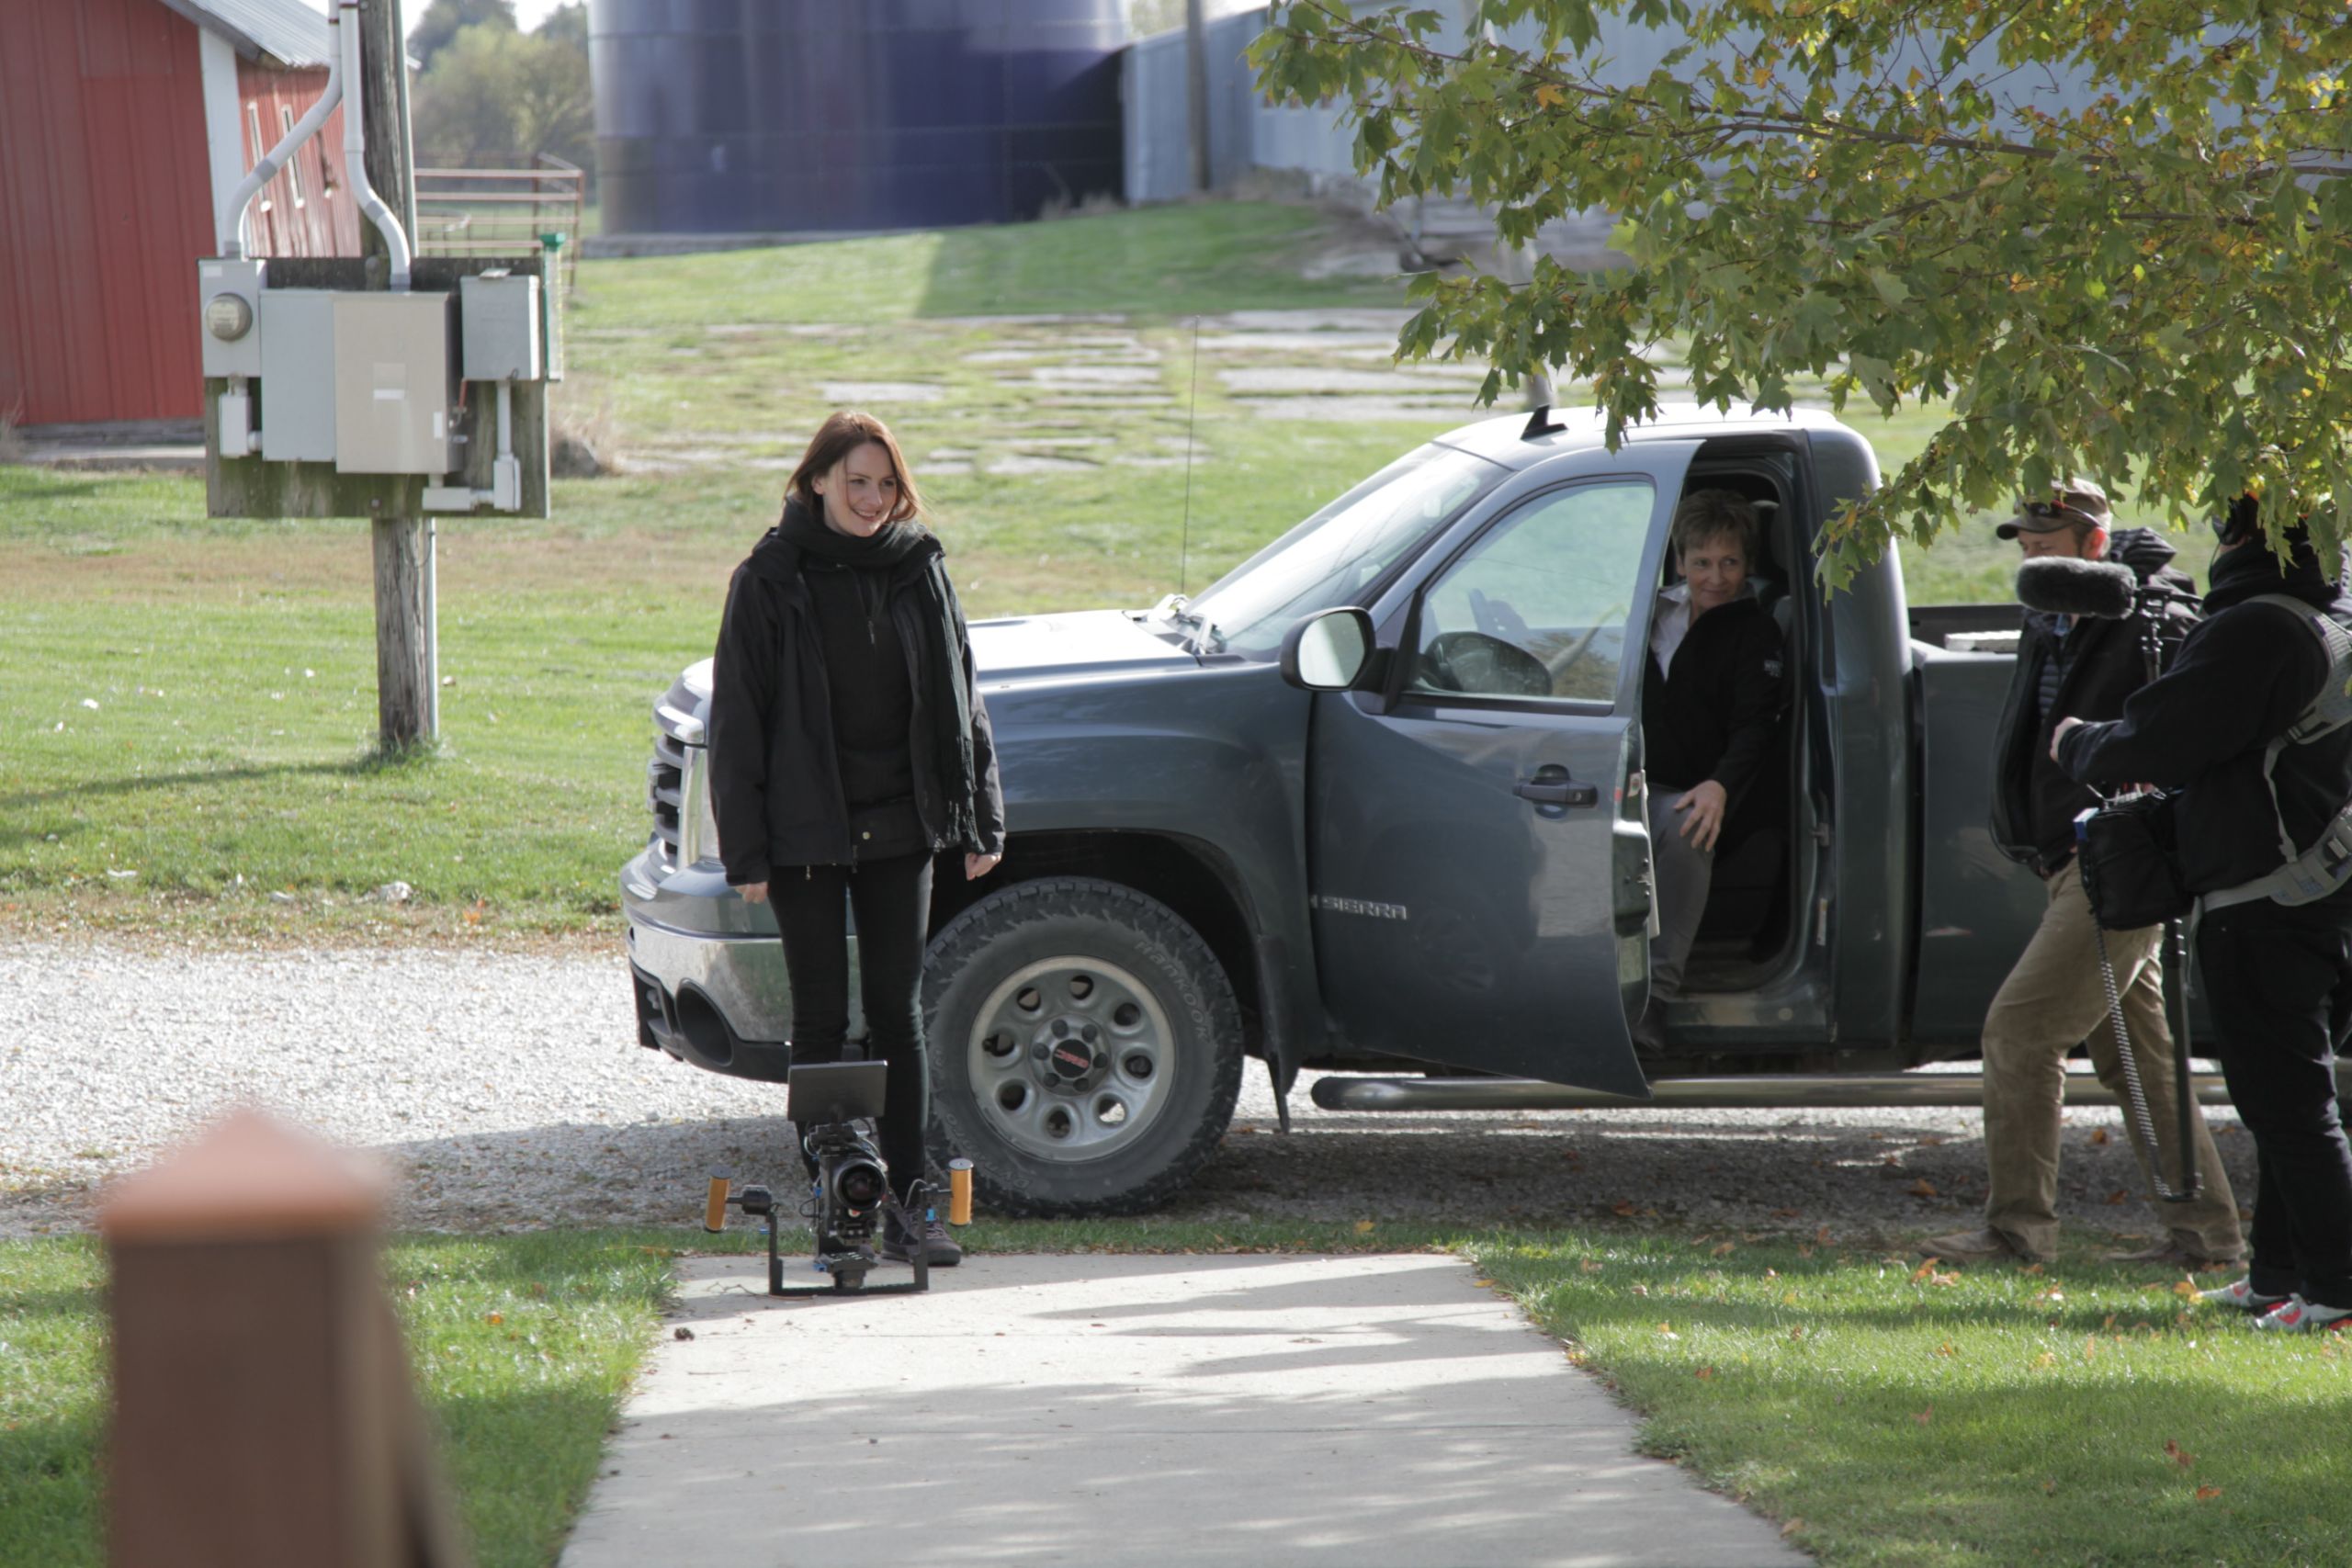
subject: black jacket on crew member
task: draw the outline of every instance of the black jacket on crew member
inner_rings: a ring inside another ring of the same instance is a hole
[[[731,885],[767,881],[779,866],[852,863],[858,858],[824,655],[825,630],[803,569],[814,565],[793,536],[823,526],[796,500],[731,578],[714,662],[709,735],[712,791],[726,874]],[[989,722],[977,688],[966,625],[936,538],[912,522],[893,525],[872,552],[886,586],[884,607],[909,665],[908,781],[927,847],[993,853],[1003,848],[1004,809]]]
[[[2098,796],[2049,758],[2049,739],[2058,718],[2071,716],[2089,721],[2119,718],[2130,695],[2148,682],[2142,613],[2120,621],[2079,616],[2063,638],[2056,632],[2057,617],[2030,609],[2025,614],[2016,666],[1998,726],[1990,824],[1995,843],[2007,856],[2048,876],[2075,853],[2074,820],[2078,813],[2098,804]],[[2170,567],[2175,548],[2150,530],[2133,527],[2112,535],[2104,558],[2132,570],[2143,584],[2160,582],[2183,596],[2168,603],[2157,623],[2167,666],[2196,618],[2193,581]],[[2058,667],[2055,686],[2046,709],[2039,699],[2053,662]]]
[[[1642,712],[1645,767],[1655,792],[1682,791],[1712,779],[1725,790],[1724,828],[1718,852],[1770,819],[1782,792],[1776,787],[1782,771],[1767,766],[1777,755],[1787,685],[1781,632],[1769,609],[1755,597],[1741,597],[1693,616],[1668,671],[1653,652],[1646,652]]]
[[[2299,543],[2286,566],[2258,541],[2218,556],[2204,603],[2206,619],[2188,635],[2170,671],[2128,698],[2120,719],[2071,730],[2059,748],[2060,762],[2073,777],[2109,790],[2145,781],[2179,793],[2175,818],[2184,885],[2194,893],[2236,887],[2283,864],[2278,838],[2280,818],[2299,848],[2312,844],[2352,793],[2352,728],[2283,751],[2273,775],[2279,804],[2275,809],[2261,770],[2266,745],[2286,730],[2320,690],[2331,666],[2316,637],[2282,609],[2245,603],[2265,593],[2285,593],[2351,626],[2352,603],[2327,579],[2308,544]]]

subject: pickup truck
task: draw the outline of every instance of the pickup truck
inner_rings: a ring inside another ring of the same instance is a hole
[[[1302,1068],[1326,1072],[1317,1103],[1359,1109],[1627,1103],[1974,1102],[1974,1077],[1904,1070],[1973,1052],[1987,1003],[2042,912],[2040,883],[1997,852],[1987,830],[1991,750],[2019,615],[2014,605],[1912,608],[1892,555],[1827,598],[1813,587],[1816,536],[1836,507],[1878,481],[1869,443],[1824,413],[1732,417],[1684,407],[1634,430],[1612,454],[1595,417],[1542,412],[1473,423],[1398,457],[1187,602],[974,623],[971,641],[997,739],[1010,824],[1007,859],[989,878],[937,877],[925,989],[937,1149],[975,1159],[982,1199],[1002,1213],[1058,1215],[1133,1212],[1165,1199],[1209,1157],[1228,1122],[1247,1058],[1264,1063],[1281,1106]],[[1636,1048],[1652,919],[1639,703],[1651,612],[1671,570],[1667,525],[1682,493],[1704,486],[1743,492],[1763,520],[1755,585],[1784,631],[1792,695],[1781,755],[1786,810],[1721,861],[1681,998],[1665,1008],[1663,1047]],[[710,664],[689,667],[657,704],[650,840],[621,874],[639,1042],[703,1069],[779,1082],[786,1077],[792,1000],[770,911],[738,899],[720,871],[704,757]]]

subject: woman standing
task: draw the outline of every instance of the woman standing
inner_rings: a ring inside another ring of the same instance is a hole
[[[1780,628],[1748,589],[1758,524],[1753,507],[1735,491],[1710,490],[1691,492],[1678,505],[1669,531],[1681,581],[1661,592],[1653,622],[1642,709],[1659,932],[1652,943],[1650,1006],[1635,1032],[1645,1047],[1660,1044],[1657,1004],[1679,997],[1686,962],[1705,909],[1718,842],[1757,784],[1772,750],[1785,698]]]
[[[870,1057],[888,1063],[888,1096],[877,1141],[900,1201],[924,1174],[929,1080],[919,998],[935,854],[959,849],[967,879],[987,875],[1002,860],[1003,808],[989,724],[975,685],[967,629],[936,537],[917,520],[922,504],[898,442],[877,418],[843,411],[826,419],[790,479],[782,517],[732,575],[716,654],[709,733],[714,802],[727,880],[751,903],[771,902],[782,938],[793,998],[792,1056],[796,1064],[840,1060],[848,1031],[846,903],[854,915]],[[961,1252],[934,1220],[930,1230],[930,1262],[953,1265]],[[916,1239],[885,1225],[882,1255],[904,1259]]]

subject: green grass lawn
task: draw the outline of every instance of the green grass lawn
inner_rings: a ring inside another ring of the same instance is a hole
[[[1765,1239],[1618,1228],[1476,1235],[1422,1226],[1260,1223],[1216,1225],[1142,1222],[981,1224],[967,1235],[977,1250],[1111,1251],[1453,1250],[1467,1257],[1644,1417],[1642,1444],[1781,1521],[1792,1539],[1828,1564],[1957,1568],[2029,1563],[2312,1563],[2341,1561],[2352,1532],[2352,1492],[2341,1485],[2338,1435],[2352,1427],[2352,1337],[2259,1339],[2236,1317],[2189,1305],[2166,1281],[2090,1262],[2097,1238],[2082,1238],[2048,1271],[1917,1269],[1915,1260]],[[750,1250],[752,1236],[682,1231],[405,1238],[390,1248],[385,1267],[463,1514],[484,1568],[549,1563],[586,1489],[630,1376],[654,1338],[673,1250]],[[98,1562],[105,1392],[101,1252],[80,1239],[0,1244],[0,1565]]]

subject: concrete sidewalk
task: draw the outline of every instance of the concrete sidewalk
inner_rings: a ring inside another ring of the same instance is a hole
[[[687,1259],[678,1319],[695,1337],[662,1339],[561,1561],[563,1568],[638,1568],[647,1563],[846,1568],[972,1563],[1516,1568],[1534,1564],[1801,1565],[1773,1527],[1664,1462],[1634,1455],[1634,1422],[1503,1297],[1475,1286],[1469,1267],[1451,1257],[980,1256],[934,1276],[928,1296],[782,1301],[763,1294],[763,1258]]]

